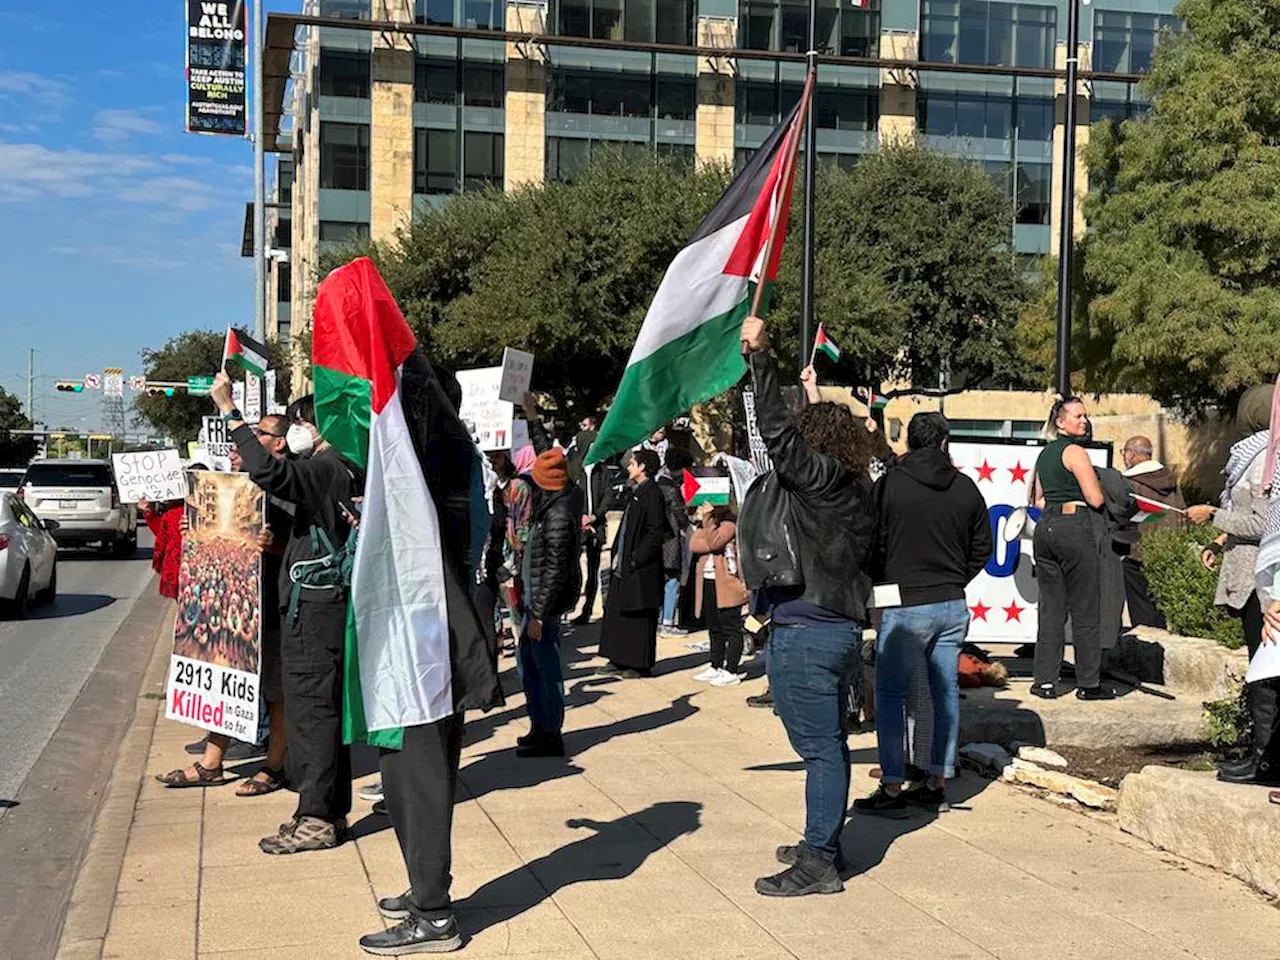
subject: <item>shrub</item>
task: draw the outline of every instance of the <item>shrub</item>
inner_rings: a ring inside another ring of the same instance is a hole
[[[1203,703],[1204,715],[1208,722],[1210,730],[1209,741],[1221,754],[1232,754],[1249,745],[1252,741],[1252,720],[1243,688],[1238,696]]]
[[[1156,605],[1165,616],[1170,630],[1178,634],[1212,639],[1232,650],[1243,645],[1241,622],[1213,604],[1218,572],[1206,570],[1200,560],[1202,550],[1216,537],[1216,531],[1204,527],[1188,531],[1156,530],[1144,535],[1142,545],[1143,566]]]

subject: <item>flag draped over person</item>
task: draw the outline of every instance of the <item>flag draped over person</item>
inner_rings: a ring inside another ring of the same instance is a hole
[[[440,504],[466,503],[475,467],[475,448],[372,261],[361,258],[333,272],[319,287],[313,324],[313,356],[317,426],[331,445],[367,471],[348,609],[344,688],[344,739],[393,748],[402,746],[402,728],[435,722],[465,707],[490,707],[498,694],[477,616],[465,592],[466,574],[450,567],[465,565],[467,518]],[[442,527],[441,513],[449,513],[450,524]]]
[[[269,363],[268,351],[266,347],[249,337],[244,332],[233,327],[228,327],[224,347],[222,365],[225,370],[227,360],[238,359],[244,368],[260,377],[265,376]]]
[[[644,440],[673,417],[725,391],[739,381],[746,371],[739,344],[739,331],[751,308],[758,283],[766,283],[760,311],[767,306],[768,292],[776,278],[789,214],[795,169],[794,152],[801,130],[800,119],[809,99],[807,92],[735,179],[671,263],[648,310],[611,407],[586,462],[600,462]],[[776,236],[766,264],[765,251],[774,232]]]

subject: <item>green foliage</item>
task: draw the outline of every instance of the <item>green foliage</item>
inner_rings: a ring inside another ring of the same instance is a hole
[[[1156,605],[1167,619],[1170,631],[1182,635],[1212,639],[1230,649],[1242,647],[1243,635],[1239,620],[1227,614],[1213,603],[1217,582],[1217,573],[1206,569],[1201,562],[1201,553],[1217,534],[1210,529],[1196,528],[1189,531],[1155,530],[1144,534],[1142,544],[1143,565]]]
[[[1280,364],[1280,127],[1280,0],[1185,0],[1177,9],[1189,30],[1161,45],[1143,89],[1155,100],[1151,114],[1143,119],[1095,125],[1087,153],[1092,191],[1085,208],[1092,233],[1085,245],[1085,280],[1093,334],[1113,346],[1099,372],[1128,387],[1147,391],[1161,402],[1190,409],[1229,399],[1245,387],[1272,376]]]
[[[1238,696],[1203,703],[1204,715],[1209,725],[1209,742],[1222,753],[1231,752],[1252,742],[1252,717],[1243,687]]]
[[[0,386],[0,466],[23,466],[33,458],[37,450],[37,443],[31,435],[10,434],[8,430],[31,429],[32,425],[28,413],[23,411],[21,403],[17,397]]]
[[[190,376],[210,376],[220,370],[225,340],[225,331],[200,330],[185,333],[170,339],[161,349],[143,349],[142,358],[148,380],[173,382],[184,381]],[[179,443],[195,440],[200,428],[202,417],[216,412],[209,397],[191,397],[184,391],[176,391],[173,397],[141,395],[134,398],[132,406],[138,420],[156,432],[173,438]],[[284,397],[288,395],[290,371],[287,349],[269,342],[268,351],[271,367],[277,370],[277,388]],[[243,379],[244,372],[237,360],[228,363],[228,373],[235,379]]]

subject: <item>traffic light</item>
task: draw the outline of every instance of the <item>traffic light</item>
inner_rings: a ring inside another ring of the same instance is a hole
[[[56,381],[56,390],[60,392],[66,392],[81,393],[84,389],[84,383],[81,381]]]
[[[151,396],[158,396],[173,397],[175,394],[175,389],[172,387],[150,386],[146,388],[146,393]]]

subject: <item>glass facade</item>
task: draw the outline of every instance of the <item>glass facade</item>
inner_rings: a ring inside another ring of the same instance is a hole
[[[920,35],[920,59],[930,62],[1049,68],[1053,66],[1058,11],[1056,6],[981,0],[923,0]]]
[[[1146,72],[1150,67],[1152,58],[1162,38],[1182,30],[1181,19],[1171,14],[1155,14],[1112,11],[1099,9],[1094,12],[1093,53],[1093,69],[1108,72]]]
[[[551,0],[548,18],[548,31],[560,35],[690,46],[695,42],[696,0]]]
[[[502,188],[504,169],[504,134],[479,131],[466,131],[460,139],[456,130],[417,129],[415,133],[414,168],[414,194],[445,195],[488,187]]]
[[[741,0],[739,16],[739,42],[744,48],[804,53],[808,48],[808,0]],[[880,0],[873,0],[867,8],[854,7],[848,0],[819,0],[817,29],[818,49],[824,54],[873,57],[878,55],[880,32]]]
[[[468,28],[502,30],[505,24],[505,0],[415,0],[415,19],[419,24]]]
[[[370,128],[368,124],[356,124],[332,122],[320,122],[320,185],[322,189],[331,189],[365,191],[369,189]]]

